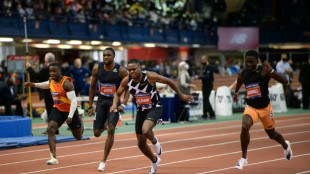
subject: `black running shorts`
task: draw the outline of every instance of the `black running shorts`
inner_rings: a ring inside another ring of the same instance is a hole
[[[69,112],[64,112],[60,111],[56,108],[54,107],[50,114],[49,121],[53,120],[54,121],[58,123],[59,128],[61,127],[64,122],[65,122],[68,117]],[[79,129],[81,126],[81,121],[78,115],[78,113],[77,109],[76,109],[73,116],[72,121],[69,125],[68,123],[69,128],[72,129]]]
[[[116,125],[119,119],[119,113],[117,112],[110,113],[110,108],[112,105],[111,103],[107,102],[103,102],[101,103],[97,103],[95,116],[94,118],[93,129],[95,130],[99,130],[104,129],[105,123],[108,118],[108,124],[111,124]]]
[[[149,110],[143,111],[137,111],[136,122],[135,126],[136,134],[142,134],[142,127],[145,120],[150,120],[154,122],[155,126],[156,126],[158,120],[161,118],[162,114],[162,108],[160,107],[155,107]]]

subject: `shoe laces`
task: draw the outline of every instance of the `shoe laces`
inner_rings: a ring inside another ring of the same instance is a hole
[[[237,164],[243,163],[241,164],[245,164],[247,160],[248,159],[242,158],[240,158],[238,162],[240,162]]]

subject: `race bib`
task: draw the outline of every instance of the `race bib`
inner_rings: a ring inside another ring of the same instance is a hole
[[[100,94],[111,97],[113,97],[116,91],[116,87],[115,84],[110,84],[106,83],[104,84],[100,84]]]
[[[261,93],[261,92],[260,88],[259,83],[251,83],[253,84],[249,84],[245,86],[246,90],[246,97],[247,99],[251,99],[258,98],[262,96]]]
[[[61,104],[62,103],[59,97],[58,92],[51,92],[52,97],[54,102],[54,104]]]
[[[147,93],[139,93],[141,94],[136,94],[134,95],[137,103],[139,106],[147,108],[151,107],[152,103],[150,95]]]

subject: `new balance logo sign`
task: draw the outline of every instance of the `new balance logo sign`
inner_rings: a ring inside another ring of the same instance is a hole
[[[247,34],[242,33],[240,34],[234,34],[231,40],[230,39],[230,44],[239,44],[237,45],[245,44],[247,36]]]

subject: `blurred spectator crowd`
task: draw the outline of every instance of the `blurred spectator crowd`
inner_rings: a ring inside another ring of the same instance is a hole
[[[120,24],[126,24],[130,26],[137,26],[164,27],[182,29],[198,30],[205,21],[202,15],[197,8],[204,4],[204,2],[188,1],[185,4],[185,0],[47,0],[4,0],[0,2],[0,9],[2,15],[11,16],[15,15],[26,16],[30,19],[45,20],[54,20],[62,22],[67,22],[65,21],[84,23],[89,22],[94,24],[99,23]]]
[[[4,0],[0,2],[0,15],[11,16],[17,15],[26,16],[31,19],[42,20],[55,20],[61,22],[75,22],[84,23],[88,22],[94,24],[102,23],[115,24],[125,24],[131,26],[136,26],[179,29],[196,30],[201,30],[206,29],[211,32],[216,31],[216,26],[249,26],[272,27],[298,27],[309,26],[310,20],[310,1],[306,0],[248,0],[244,1],[240,0],[235,1],[215,0],[208,0],[204,1],[196,0]],[[227,3],[234,3],[240,8],[234,9],[229,9]]]

